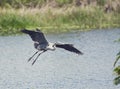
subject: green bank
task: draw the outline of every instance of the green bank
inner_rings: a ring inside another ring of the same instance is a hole
[[[73,6],[69,7],[57,8],[51,8],[45,7],[40,9],[38,8],[31,8],[9,9],[3,9],[5,8],[0,9],[0,35],[6,35],[17,34],[21,32],[19,31],[23,28],[33,29],[38,28],[42,29],[43,31],[47,33],[48,32],[54,33],[71,31],[72,30],[78,30],[85,31],[94,29],[111,28],[119,28],[120,26],[120,14],[118,13],[110,12],[112,13],[106,13],[101,9],[99,7],[93,8],[89,6],[85,7],[86,8],[81,8]]]

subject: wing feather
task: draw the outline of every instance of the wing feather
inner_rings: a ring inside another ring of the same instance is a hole
[[[62,44],[56,43],[55,46],[59,48],[62,48],[69,51],[79,54],[84,54],[82,52],[77,49],[71,44]]]
[[[31,31],[26,29],[22,29],[24,30],[20,30],[24,33],[29,34],[33,41],[38,42],[41,44],[43,44],[48,43],[43,33],[38,29],[35,29],[38,31]]]

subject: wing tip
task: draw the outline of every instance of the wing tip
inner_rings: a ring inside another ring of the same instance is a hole
[[[27,29],[21,29],[21,32],[26,33],[27,31]]]
[[[79,52],[76,53],[79,55],[83,55],[85,53]]]
[[[79,53],[79,55],[83,55],[85,53]]]
[[[22,31],[20,32],[26,33],[28,33],[33,32],[31,31],[33,30],[27,30],[26,28],[24,28],[20,30]],[[34,32],[41,32],[40,29],[36,28],[36,31],[33,31]]]

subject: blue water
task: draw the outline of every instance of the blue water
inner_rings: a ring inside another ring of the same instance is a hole
[[[28,63],[27,61],[29,57],[31,57],[36,51],[33,46],[33,43],[31,39],[28,35],[16,36],[12,36],[0,37],[0,89],[120,89],[120,85],[116,86],[113,84],[113,80],[115,76],[113,72],[113,64],[115,60],[116,55],[120,49],[120,43],[116,42],[113,42],[117,39],[120,38],[120,29],[112,29],[106,30],[108,29],[104,30],[94,30],[86,32],[73,32],[58,34],[46,34],[46,38],[50,41],[52,42],[73,43],[75,47],[76,47],[84,53],[84,55],[77,55],[73,53],[66,51],[63,49],[58,49],[53,52],[54,51],[49,51],[41,55],[37,61],[32,67],[31,65],[32,61]],[[119,61],[117,65],[120,63]]]

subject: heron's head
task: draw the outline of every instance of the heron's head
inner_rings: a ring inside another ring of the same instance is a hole
[[[55,50],[55,44],[53,43],[49,43],[48,48],[49,49],[53,51]]]

